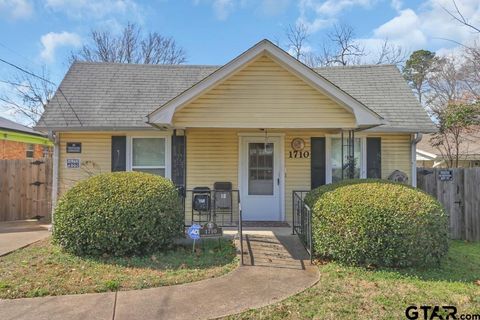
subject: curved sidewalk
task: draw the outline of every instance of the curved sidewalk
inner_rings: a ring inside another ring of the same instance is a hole
[[[250,240],[246,244],[249,249],[247,262],[255,260],[254,264],[241,267],[222,277],[181,285],[132,291],[120,291],[116,293],[105,293],[8,300],[0,300],[0,313],[3,319],[193,319],[209,319],[237,313],[253,308],[257,308],[280,301],[315,284],[319,278],[318,268],[310,265],[297,256],[299,248],[295,238],[265,237],[250,236]]]

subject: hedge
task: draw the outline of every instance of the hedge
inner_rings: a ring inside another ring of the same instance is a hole
[[[418,189],[408,186],[383,180],[365,179],[357,179],[324,186],[313,190],[307,194],[305,201],[312,209],[312,230],[314,251],[317,256],[334,260],[347,264],[397,267],[420,266],[429,266],[438,264],[448,251],[448,218],[441,204],[434,198]]]
[[[54,221],[53,240],[60,245],[67,251],[80,255],[101,255],[106,254],[118,256],[149,253],[169,247],[175,238],[182,234],[184,225],[184,218],[181,208],[179,196],[172,182],[162,177],[140,172],[117,172],[100,174],[79,182],[65,193],[58,202],[54,212]]]

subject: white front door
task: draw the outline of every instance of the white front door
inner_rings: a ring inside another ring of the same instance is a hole
[[[241,201],[243,217],[244,220],[263,221],[280,221],[283,219],[281,209],[281,179],[283,170],[281,167],[282,163],[281,158],[281,141],[280,137],[268,137],[267,140],[263,137],[241,137],[240,172]]]

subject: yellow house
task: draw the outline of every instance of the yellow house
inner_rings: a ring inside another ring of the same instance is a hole
[[[78,180],[100,172],[137,170],[165,176],[186,191],[185,222],[192,223],[191,190],[197,187],[207,187],[213,190],[217,182],[230,182],[236,203],[239,194],[244,220],[292,223],[292,196],[294,191],[303,191],[346,178],[402,178],[415,186],[415,149],[422,132],[434,132],[434,126],[409,89],[396,67],[392,65],[309,68],[269,41],[263,40],[223,66],[148,65],[98,63],[74,63],[48,106],[37,127],[55,137],[55,196],[62,193]],[[233,221],[237,220],[238,206],[233,205]]]

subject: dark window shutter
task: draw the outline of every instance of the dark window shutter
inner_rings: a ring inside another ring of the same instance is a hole
[[[111,141],[111,172],[120,171],[126,171],[126,136],[112,136]]]
[[[172,135],[172,167],[171,174],[173,183],[177,186],[185,186],[185,166],[186,156],[185,152],[186,148],[186,141],[185,136],[180,136]]]
[[[325,177],[326,163],[325,142],[325,138],[313,137],[311,139],[311,190],[325,184],[326,179]]]
[[[367,178],[376,178],[381,179],[381,138],[367,138]]]

